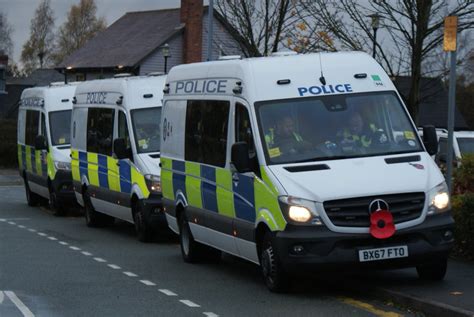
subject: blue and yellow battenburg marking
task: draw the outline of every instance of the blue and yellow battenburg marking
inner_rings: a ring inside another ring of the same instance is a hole
[[[266,173],[265,167],[260,167],[262,179],[239,174],[239,182],[233,182],[231,172],[227,169],[186,161],[187,162],[161,157],[161,163],[162,167],[161,178],[163,197],[170,200],[175,200],[178,193],[182,193],[186,197],[187,203],[191,206],[220,214],[229,217],[243,220],[254,223],[260,220],[264,220],[269,225],[271,230],[284,230],[286,223],[279,206],[278,199],[278,192]]]
[[[80,151],[73,149],[71,151],[71,165],[73,181],[80,182],[85,176],[90,185],[106,189],[117,192],[131,194],[132,188],[135,183],[138,186],[143,194],[144,198],[148,198],[150,194],[143,175],[139,171],[136,166],[132,164],[129,160],[117,160],[112,157],[100,154]]]
[[[50,152],[43,151],[37,150],[32,146],[20,144],[17,144],[18,156],[19,169],[44,177],[48,176],[52,180],[55,178],[56,172],[52,158]]]

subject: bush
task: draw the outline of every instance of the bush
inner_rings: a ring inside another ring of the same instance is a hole
[[[474,154],[470,154],[464,155],[461,161],[461,166],[454,171],[454,194],[474,193]]]
[[[18,166],[17,157],[17,124],[16,120],[12,120],[0,119],[0,168],[13,168]]]
[[[455,252],[466,257],[474,259],[474,193],[468,193],[461,195],[453,196],[453,216],[455,220]]]

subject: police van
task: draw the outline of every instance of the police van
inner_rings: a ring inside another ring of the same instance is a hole
[[[165,221],[161,206],[160,163],[160,126],[161,106],[165,76],[140,76],[88,81],[78,85],[74,99],[71,132],[72,171],[75,195],[79,204],[84,207],[87,226],[98,227],[112,224],[116,218],[135,224],[139,241],[149,241],[160,226]]]
[[[388,267],[416,267],[420,278],[442,279],[446,271],[448,254],[453,244],[453,221],[448,191],[442,175],[430,157],[437,149],[436,133],[434,127],[426,127],[423,142],[419,137],[401,98],[390,79],[378,63],[368,55],[359,51],[227,60],[183,65],[172,68],[167,79],[162,115],[161,176],[164,209],[169,227],[180,236],[182,256],[186,262],[194,262],[207,255],[210,248],[232,254],[260,265],[266,285],[273,291],[282,291],[289,285],[293,273],[310,273],[323,268]]]
[[[29,88],[23,91],[19,105],[17,132],[17,138],[19,171],[24,181],[25,188],[28,205],[35,206],[43,200],[48,200],[51,209],[55,215],[63,215],[69,206],[74,206],[75,202],[74,193],[72,189],[72,179],[70,161],[70,123],[73,98],[76,84],[53,83],[49,86]]]

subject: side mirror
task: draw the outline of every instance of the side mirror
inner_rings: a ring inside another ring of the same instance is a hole
[[[438,141],[435,127],[431,125],[427,126],[423,126],[423,142],[427,151],[430,155],[435,155],[438,151]]]
[[[250,166],[249,153],[248,146],[246,142],[237,142],[232,145],[231,152],[231,161],[239,173],[243,173],[252,171],[251,170]]]
[[[124,138],[118,138],[114,140],[113,145],[113,151],[118,159],[131,159],[131,154],[130,149],[127,148],[126,142]]]
[[[41,135],[37,135],[35,139],[35,150],[48,150],[47,141],[45,137],[46,136]]]

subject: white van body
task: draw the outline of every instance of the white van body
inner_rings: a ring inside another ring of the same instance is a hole
[[[454,131],[453,137],[453,146],[454,162],[458,168],[464,155],[474,154],[474,131]],[[448,130],[442,129],[437,131],[439,144],[439,151],[435,158],[436,162],[439,164],[446,164],[447,156]]]
[[[75,200],[72,188],[72,178],[70,166],[70,143],[69,138],[72,101],[76,87],[75,83],[68,84],[54,83],[49,86],[29,88],[24,90],[21,97],[18,118],[18,156],[20,173],[24,179],[29,203],[36,204],[38,196],[48,199],[54,212],[59,214],[63,212],[66,205],[70,205]],[[47,148],[39,150],[35,148],[35,139],[39,136],[43,136]]]
[[[78,86],[75,96],[71,129],[72,143],[72,166],[75,194],[80,205],[85,207],[87,224],[91,226],[101,226],[116,218],[135,223],[140,240],[149,240],[153,229],[164,217],[161,211],[161,191],[159,181],[160,170],[159,147],[161,129],[159,128],[163,90],[165,76],[144,76],[140,77],[123,77],[110,79],[87,81]],[[121,158],[114,146],[115,140],[121,138],[126,143],[128,156]],[[86,196],[88,201],[83,201]]]
[[[270,289],[279,290],[286,273],[313,267],[334,267],[338,265],[417,266],[424,275],[428,267],[444,277],[447,255],[453,243],[449,198],[443,177],[424,147],[393,83],[378,63],[363,52],[340,52],[229,60],[182,65],[173,68],[167,77],[162,118],[163,129],[161,150],[163,202],[169,227],[180,235],[184,261],[194,261],[198,244],[206,245],[235,255],[261,265],[266,282]],[[374,238],[370,226],[371,213],[389,208],[395,224],[395,235],[386,239]],[[375,124],[366,124],[369,137],[356,135],[349,131],[349,116],[372,118]],[[234,149],[236,158],[245,146],[236,143],[247,143],[249,165],[240,172],[232,158]],[[300,149],[276,145],[276,135],[283,139],[285,133]],[[443,198],[442,202],[433,207],[434,197]],[[292,134],[284,130],[288,127],[295,129]]]

